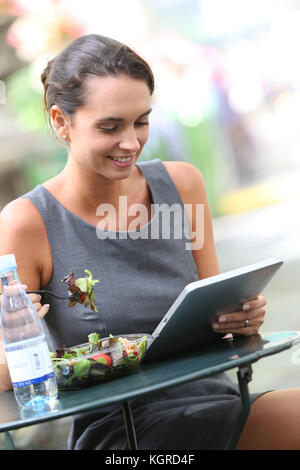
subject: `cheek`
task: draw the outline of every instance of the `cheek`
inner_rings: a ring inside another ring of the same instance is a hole
[[[107,151],[111,149],[114,144],[113,139],[107,136],[103,136],[96,132],[86,129],[79,133],[74,141],[74,145],[79,149],[85,153],[89,151],[92,155],[93,153],[98,154],[102,152],[107,153]]]
[[[148,127],[136,135],[141,145],[144,146],[146,143],[148,139],[149,135],[149,129]]]

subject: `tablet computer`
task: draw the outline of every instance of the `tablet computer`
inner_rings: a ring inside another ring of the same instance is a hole
[[[146,363],[165,359],[173,355],[192,349],[221,338],[220,333],[215,333],[210,325],[222,314],[241,310],[244,303],[259,296],[283,263],[280,258],[273,258],[220,274],[188,284],[179,295],[152,334],[149,340],[146,354],[142,361]]]

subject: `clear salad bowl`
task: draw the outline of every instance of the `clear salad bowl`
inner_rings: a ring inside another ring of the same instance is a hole
[[[147,348],[147,341],[150,335],[146,334],[128,334],[114,337],[112,336],[100,339],[96,333],[92,333],[89,337],[89,342],[68,348],[64,346],[51,355],[52,362],[59,390],[75,390],[88,387],[97,384],[105,382],[115,377],[126,373],[130,371],[139,364],[146,352]]]

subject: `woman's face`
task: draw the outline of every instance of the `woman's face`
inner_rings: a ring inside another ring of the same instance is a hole
[[[123,179],[129,176],[148,138],[149,130],[149,115],[151,111],[151,97],[149,89],[145,81],[131,78],[124,75],[119,76],[97,77],[88,77],[86,84],[86,103],[72,117],[72,122],[69,122],[68,131],[69,153],[79,164],[110,179]]]

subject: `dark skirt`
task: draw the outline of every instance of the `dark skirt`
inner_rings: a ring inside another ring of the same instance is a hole
[[[138,450],[212,450],[225,449],[233,431],[241,408],[241,402],[238,384],[234,384],[225,374],[221,373],[214,376],[183,384],[134,399],[130,402],[133,415],[138,446]],[[78,415],[73,416],[72,427],[68,443],[71,450],[123,450],[128,449],[122,409],[118,404]],[[251,403],[262,394],[250,394]]]

